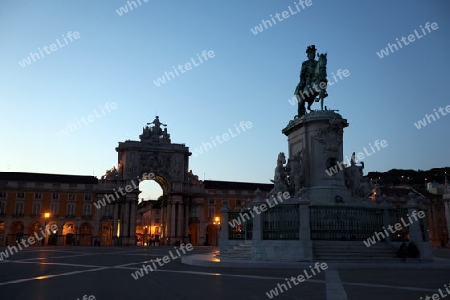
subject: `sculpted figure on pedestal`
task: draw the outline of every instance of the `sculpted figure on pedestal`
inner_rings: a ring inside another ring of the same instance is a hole
[[[272,194],[272,192],[275,194],[279,192],[283,192],[287,191],[287,177],[286,170],[284,164],[286,163],[286,159],[284,153],[280,152],[277,159],[277,166],[275,170],[274,180],[270,180],[274,183],[274,187],[271,192]]]
[[[294,95],[296,95],[298,100],[298,116],[306,115],[305,102],[308,102],[308,108],[311,112],[311,106],[314,101],[322,101],[321,108],[323,111],[323,99],[327,97],[328,95],[326,91],[327,77],[326,70],[327,58],[327,54],[322,54],[318,55],[319,59],[318,62],[314,59],[316,55],[316,51],[315,44],[307,47],[306,51],[308,59],[302,63],[300,74],[300,81],[295,90]],[[317,95],[320,98],[316,99]]]
[[[159,116],[156,116],[156,117],[153,122],[149,123],[146,124],[148,125],[153,124],[155,125],[152,130],[152,134],[158,136],[160,136],[162,134],[161,125],[166,126],[168,126],[167,125],[160,122],[159,120]]]
[[[114,165],[110,170],[107,170],[105,174],[100,178],[103,180],[114,180],[119,178],[119,174],[117,170]]]
[[[286,166],[286,170],[289,174],[289,188],[291,193],[295,196],[297,196],[302,187],[302,185],[304,181],[304,176],[303,163],[302,159],[301,152],[296,153],[293,158],[288,160],[288,162]]]
[[[363,176],[364,163],[362,162],[361,161],[361,166],[357,166],[356,164],[355,155],[355,151],[352,155],[351,161],[351,165],[348,167],[346,167],[344,171],[346,187],[347,186],[351,191],[352,198],[358,196],[358,194]]]

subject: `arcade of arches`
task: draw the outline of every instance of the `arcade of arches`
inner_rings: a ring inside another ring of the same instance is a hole
[[[54,225],[57,230],[51,231],[42,242],[49,245],[159,245],[175,245],[189,242],[195,245],[218,245],[220,224],[218,220],[220,209],[225,204],[233,210],[243,208],[254,196],[254,192],[258,187],[265,193],[272,188],[273,184],[264,184],[220,181],[201,181],[189,168],[189,159],[191,153],[185,144],[172,143],[166,127],[157,117],[144,127],[138,141],[128,140],[119,143],[115,150],[118,154],[117,166],[107,171],[101,179],[91,176],[26,173],[0,173],[0,246],[15,244],[17,240],[39,234],[46,228]],[[140,201],[139,183],[144,180],[154,180],[161,187],[161,195],[151,201]]]

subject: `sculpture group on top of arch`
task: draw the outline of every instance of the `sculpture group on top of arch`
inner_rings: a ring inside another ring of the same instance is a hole
[[[160,122],[159,117],[160,116],[156,116],[153,122],[149,123],[148,122],[146,127],[143,128],[143,134],[139,136],[141,140],[152,140],[154,141],[170,143],[170,134],[168,134],[167,129],[167,128],[162,129],[161,126],[162,126],[166,127],[167,125]],[[149,124],[150,125],[152,124],[155,126],[148,126]]]

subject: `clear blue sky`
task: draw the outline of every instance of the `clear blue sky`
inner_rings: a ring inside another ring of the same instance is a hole
[[[450,116],[444,116],[420,129],[413,124],[435,110],[450,105],[448,90],[450,5],[448,1],[312,1],[312,5],[297,10],[293,0],[171,1],[150,0],[119,16],[116,10],[128,3],[123,0],[97,1],[87,0],[67,1],[53,0],[29,1],[0,1],[0,39],[3,45],[0,60],[0,93],[2,100],[0,124],[0,171],[34,172],[101,176],[106,170],[117,164],[116,146],[127,139],[138,140],[144,125],[157,115],[166,123],[173,143],[186,143],[192,152],[214,137],[232,130],[236,136],[191,159],[189,168],[202,179],[259,182],[272,180],[278,152],[287,152],[287,138],[280,132],[296,114],[297,108],[288,102],[298,82],[300,64],[306,59],[305,48],[314,43],[320,53],[328,52],[328,75],[347,69],[351,75],[329,86],[325,105],[340,112],[351,124],[344,132],[344,153],[349,156],[354,151],[359,152],[376,140],[386,140],[389,146],[365,159],[366,171],[387,171],[393,168],[420,169],[449,166],[449,134]],[[175,66],[188,64],[192,59],[199,65],[158,87],[154,82]],[[422,37],[380,59],[376,52],[413,33],[415,29]],[[286,10],[289,17],[255,35],[250,29]],[[24,67],[19,64],[32,53],[56,43],[57,38],[63,47],[53,45],[55,50]],[[95,111],[99,116],[62,137],[57,134],[71,123],[85,119]],[[237,135],[233,125],[251,121],[252,127]],[[197,57],[204,50],[214,52],[214,57],[200,63]],[[424,35],[420,29],[428,22],[438,24],[438,28]],[[79,33],[78,39],[63,41],[69,31]],[[118,106],[102,114],[101,108],[108,102]]]

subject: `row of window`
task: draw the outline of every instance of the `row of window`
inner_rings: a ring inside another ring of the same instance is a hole
[[[15,210],[14,215],[23,215],[24,211],[24,202],[16,202],[15,205]],[[33,203],[32,208],[32,214],[36,216],[41,214],[41,203]],[[68,203],[66,207],[66,215],[75,215],[75,203]],[[59,209],[59,203],[50,203],[50,211],[51,215],[58,215]],[[83,204],[83,216],[91,216],[91,204]],[[4,215],[6,211],[6,202],[2,201],[0,204],[0,215]]]
[[[217,190],[213,191],[217,194],[221,194],[238,195],[243,195],[248,194],[246,195],[251,195],[255,192],[254,191],[246,190],[230,190],[227,189],[223,190]]]
[[[16,195],[16,199],[24,199],[25,197],[25,193],[23,192],[17,192]],[[59,200],[60,198],[60,194],[58,193],[52,193],[52,200]],[[42,193],[34,193],[34,199],[37,200],[43,199],[42,198]],[[68,198],[70,201],[75,201],[77,195],[75,194],[70,194],[69,193]],[[84,194],[84,201],[91,201],[91,194]],[[0,198],[6,198],[7,196],[6,192],[0,192]]]
[[[216,214],[215,207],[211,207],[211,206],[215,206],[215,200],[214,198],[210,198],[208,202],[210,206],[209,208],[208,206],[208,218],[212,218],[216,216]],[[192,207],[191,212],[191,217],[196,218],[197,216],[197,207]],[[237,199],[235,200],[236,206],[239,206],[243,204],[243,200]],[[222,205],[229,205],[229,200],[227,199],[222,199]]]
[[[208,218],[212,218],[216,216],[215,214],[216,212],[215,213],[215,208],[213,207],[209,207],[208,210]],[[192,207],[191,210],[191,216],[192,218],[196,218],[198,217],[197,214],[197,207]]]
[[[211,198],[210,198],[208,202],[210,206],[211,205],[215,205],[215,200],[217,199]],[[235,202],[236,206],[240,206],[242,204],[242,200],[238,199],[236,199]],[[222,205],[229,205],[229,200],[227,199],[222,199]]]
[[[25,197],[25,193],[23,192],[19,192],[17,193],[16,194],[16,199],[24,199]],[[60,198],[60,194],[58,193],[52,193],[52,195],[51,199],[54,200],[59,200]],[[76,194],[69,194],[68,197],[69,201],[75,201],[77,196]],[[34,196],[34,200],[38,200],[42,199],[42,193],[35,193]],[[84,194],[84,201],[91,201],[91,194]],[[210,198],[208,203],[210,204],[208,205],[215,205],[215,200],[217,199],[211,198]],[[222,199],[222,205],[229,205],[229,200],[227,199]],[[0,198],[6,198],[7,195],[6,192],[0,192]],[[243,200],[237,199],[236,198],[235,203],[237,206],[241,205],[242,201]]]

